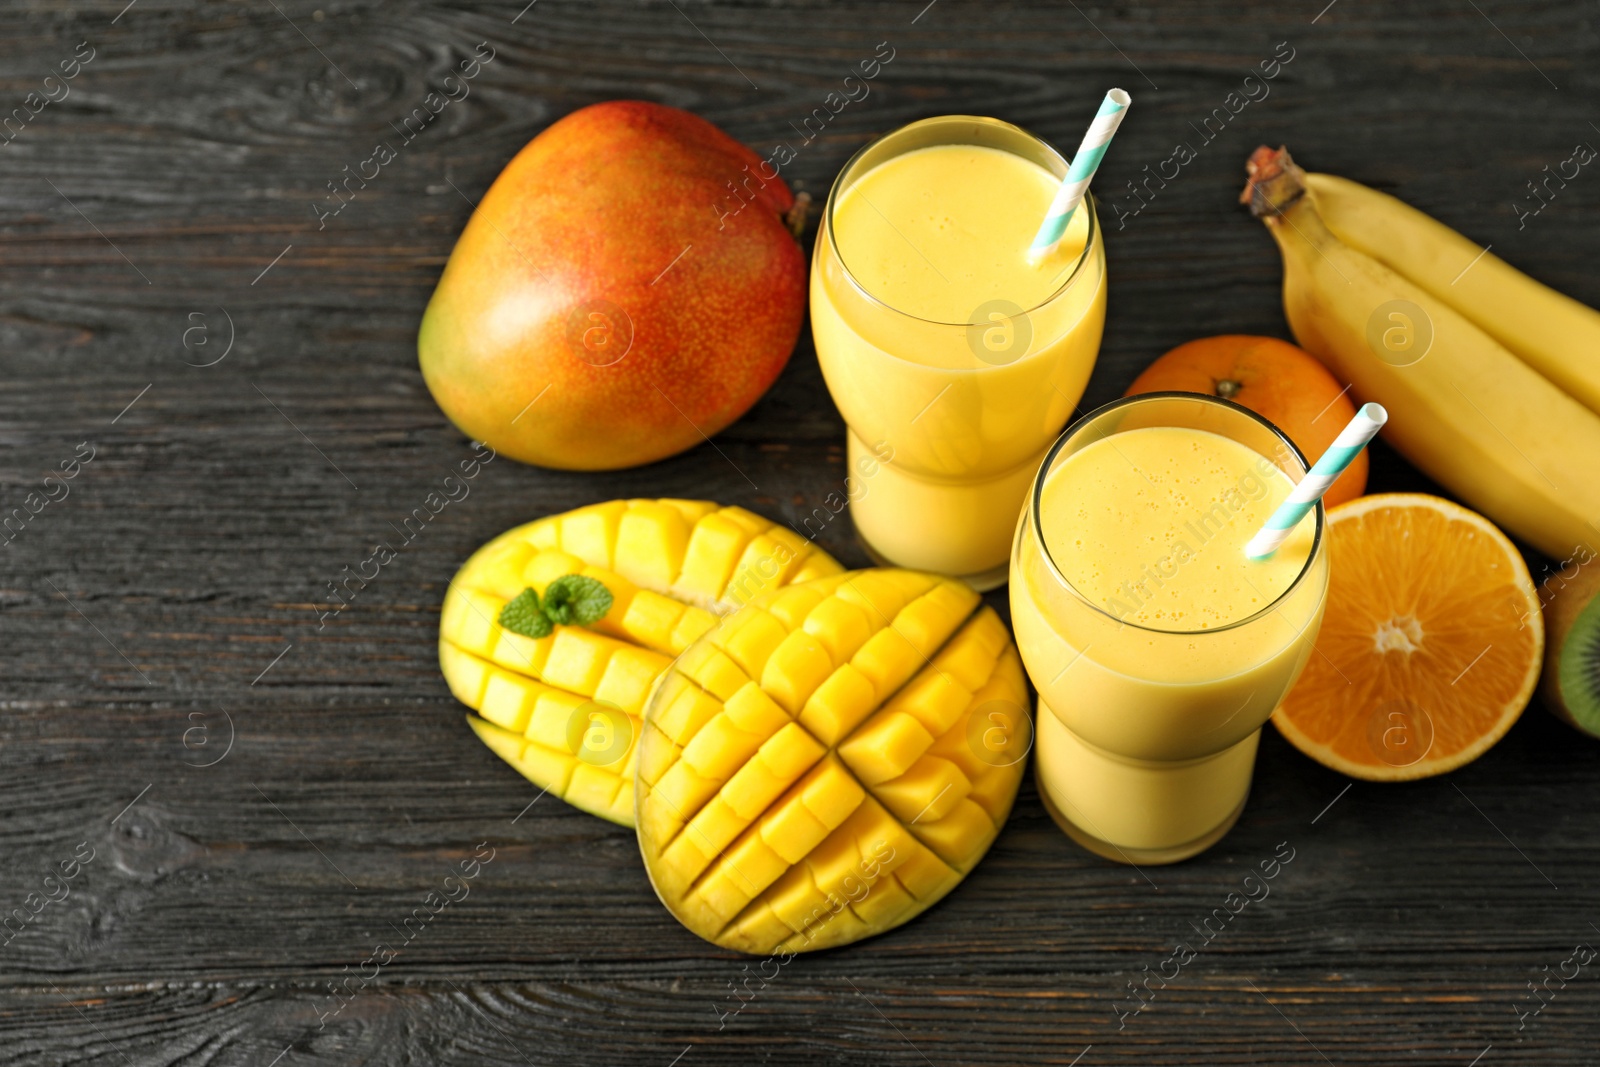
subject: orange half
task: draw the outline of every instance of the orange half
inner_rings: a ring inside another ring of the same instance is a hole
[[[1482,516],[1443,499],[1425,494],[1393,493],[1361,497],[1327,511],[1331,582],[1324,619],[1306,669],[1272,718],[1279,731],[1301,751],[1326,766],[1361,779],[1399,781],[1438,775],[1469,763],[1497,742],[1517,719],[1533,694],[1542,661],[1544,634],[1538,595],[1522,556],[1504,534]]]

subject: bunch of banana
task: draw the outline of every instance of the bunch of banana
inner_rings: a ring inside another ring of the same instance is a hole
[[[1351,385],[1358,398],[1384,403],[1391,417],[1383,436],[1414,464],[1466,502],[1527,543],[1559,560],[1600,548],[1600,314],[1529,278],[1452,230],[1397,200],[1344,179],[1304,173],[1284,150],[1261,147],[1251,157],[1242,201],[1267,225],[1283,253],[1285,313],[1298,342]]]

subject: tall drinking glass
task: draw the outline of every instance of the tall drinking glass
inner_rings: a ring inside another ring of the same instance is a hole
[[[1057,250],[1037,267],[1024,256],[1069,163],[1032,133],[988,117],[946,116],[912,123],[863,148],[843,169],[830,193],[813,260],[810,303],[813,333],[825,381],[848,426],[848,485],[853,521],[868,550],[883,562],[963,577],[982,590],[1004,583],[1016,515],[1044,451],[1074,411],[1096,359],[1105,317],[1106,284],[1104,251],[1092,200],[1086,198]]]
[[[1037,781],[1048,810],[1068,836],[1102,856],[1136,864],[1173,862],[1199,853],[1220,839],[1237,820],[1248,792],[1261,728],[1312,654],[1329,583],[1321,504],[1269,561],[1250,561],[1243,547],[1308,469],[1304,457],[1276,427],[1236,404],[1196,394],[1156,393],[1119,400],[1084,417],[1059,438],[1040,467],[1016,530],[1009,594],[1019,651],[1040,697],[1035,745]]]

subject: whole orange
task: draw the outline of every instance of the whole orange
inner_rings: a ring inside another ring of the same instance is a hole
[[[1276,338],[1247,335],[1221,335],[1189,341],[1165,353],[1144,370],[1128,389],[1126,395],[1163,391],[1195,392],[1229,399],[1259,414],[1283,431],[1312,463],[1327,449],[1356,412],[1347,390],[1319,361],[1298,347]],[[1363,494],[1366,484],[1369,458],[1363,450],[1329,489],[1323,500],[1328,508]]]

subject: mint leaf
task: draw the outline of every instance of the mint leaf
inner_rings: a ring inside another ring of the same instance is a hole
[[[575,623],[589,626],[601,620],[611,608],[614,599],[612,593],[599,581],[591,577],[575,574],[569,574],[553,581],[547,586],[544,599],[544,611],[551,621],[565,625]]]
[[[532,638],[544,638],[553,631],[551,620],[541,608],[538,596],[534,589],[526,588],[505,605],[497,617],[501,626],[515,633]]]

